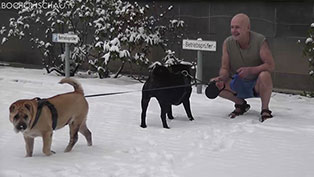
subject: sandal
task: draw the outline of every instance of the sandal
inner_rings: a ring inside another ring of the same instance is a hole
[[[235,104],[235,108],[236,108],[234,111],[229,114],[230,119],[231,118],[235,118],[237,116],[242,115],[250,109],[250,105],[248,104],[247,103],[244,99],[242,104]]]
[[[259,120],[260,122],[264,122],[265,120],[273,117],[271,113],[273,112],[267,109],[263,109],[261,112],[261,116]],[[269,115],[263,115],[263,113],[267,113]]]

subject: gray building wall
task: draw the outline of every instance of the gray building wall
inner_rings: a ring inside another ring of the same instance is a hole
[[[170,5],[175,7],[168,16],[173,16],[181,19],[185,21],[186,26],[185,39],[192,39],[202,38],[204,40],[213,40],[217,42],[217,52],[203,52],[203,80],[208,80],[217,75],[220,67],[221,49],[224,39],[230,35],[230,20],[235,14],[240,12],[248,14],[251,19],[251,30],[264,34],[267,38],[275,60],[276,68],[273,77],[274,87],[281,89],[306,90],[314,91],[314,80],[309,77],[308,72],[308,65],[307,58],[302,55],[302,45],[298,44],[298,40],[304,41],[310,25],[314,20],[314,2],[307,1],[305,2],[254,2],[247,1],[239,2],[217,1],[200,1],[196,2],[188,1],[154,1],[156,7],[161,6],[166,7]],[[0,46],[0,61],[20,62],[24,63],[41,65],[41,60],[38,51],[31,49],[27,41],[15,40],[7,42],[4,46]],[[182,40],[180,39],[177,44],[171,45],[172,50],[176,51],[177,56],[188,61],[196,61],[196,51],[188,50],[183,50],[181,44]],[[11,17],[16,13],[11,11],[0,10],[1,17],[0,21],[1,27]],[[152,59],[157,61],[165,55],[157,49],[152,54]],[[152,1],[139,0],[140,3],[153,5]],[[156,13],[158,13],[158,8],[156,8]]]

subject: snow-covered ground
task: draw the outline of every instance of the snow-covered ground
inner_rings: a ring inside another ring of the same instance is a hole
[[[260,101],[256,98],[247,100],[252,107],[248,113],[233,120],[226,117],[233,109],[233,103],[219,98],[210,101],[202,94],[196,94],[194,88],[191,98],[191,105],[195,121],[189,121],[182,106],[177,106],[173,108],[175,119],[168,122],[171,129],[167,130],[162,128],[160,117],[160,109],[156,100],[152,99],[148,108],[147,119],[148,128],[144,129],[139,126],[141,110],[140,104],[141,92],[133,92],[128,94],[88,98],[90,107],[87,124],[93,134],[93,146],[88,147],[83,136],[79,135],[79,140],[72,152],[64,153],[69,137],[67,127],[55,132],[53,137],[52,148],[57,154],[47,157],[41,152],[42,144],[41,138],[36,138],[33,158],[25,158],[24,140],[21,134],[16,134],[9,120],[9,105],[18,99],[38,97],[45,98],[61,93],[74,90],[71,86],[58,84],[60,77],[51,74],[47,75],[44,70],[26,69],[6,67],[0,67],[0,176],[5,177],[84,177],[88,176],[107,177],[247,177],[314,177],[314,99],[288,94],[273,93],[270,106],[273,112],[274,118],[261,123],[258,120],[260,109]],[[125,77],[118,79],[105,79],[74,77],[81,82],[87,94],[103,93],[120,91],[141,90],[142,84]]]

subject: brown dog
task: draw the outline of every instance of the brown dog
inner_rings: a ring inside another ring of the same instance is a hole
[[[53,97],[45,99],[39,99],[39,98],[19,100],[13,103],[10,107],[10,121],[13,123],[15,131],[23,133],[26,146],[26,156],[31,157],[33,153],[34,138],[41,135],[43,139],[43,153],[48,156],[52,154],[51,147],[53,130],[61,128],[68,124],[70,128],[70,141],[64,152],[70,152],[78,139],[78,132],[82,133],[85,137],[89,146],[92,146],[92,137],[90,132],[86,125],[86,118],[88,111],[88,104],[84,96],[84,93],[80,83],[73,79],[69,78],[65,78],[60,81],[61,84],[68,83],[74,87],[74,91],[68,93],[57,95]]]

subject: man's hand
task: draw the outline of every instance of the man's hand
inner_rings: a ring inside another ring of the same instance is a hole
[[[238,69],[237,72],[240,78],[247,78],[248,76],[253,74],[252,69],[252,67],[242,67]]]
[[[215,82],[218,89],[222,89],[224,87],[224,83],[223,76],[220,76],[213,78],[209,81],[212,82],[214,81]]]
[[[222,76],[220,76],[210,79],[210,82],[214,81],[219,82],[217,81],[222,81],[222,79],[223,81]]]

